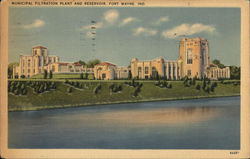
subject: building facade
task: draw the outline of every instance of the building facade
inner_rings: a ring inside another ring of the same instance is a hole
[[[165,61],[162,57],[147,61],[140,61],[136,58],[132,59],[131,62],[131,73],[133,78],[144,79],[155,79],[159,77],[165,77],[169,79],[176,79],[174,80],[180,79],[181,76],[180,75],[181,71],[180,68],[181,66],[179,62],[177,61]]]
[[[41,46],[37,46],[32,48],[32,55],[20,55],[19,62],[19,66],[14,67],[13,70],[13,77],[18,77],[18,78],[23,75],[24,76],[29,78],[30,77],[37,74],[43,73],[46,68],[48,64],[55,63],[59,61],[59,57],[57,56],[48,56],[48,49],[45,47]]]
[[[179,57],[178,59],[181,63],[181,75],[182,77],[186,76],[193,77],[201,78],[205,76],[207,72],[206,71],[210,64],[209,49],[208,41],[206,39],[200,38],[183,38],[180,40],[179,49]]]
[[[15,66],[13,69],[13,78],[21,78],[22,76],[28,78],[34,76],[34,75],[44,73],[45,70],[49,71],[48,72],[52,71],[54,73],[85,73],[92,74],[94,73],[93,68],[88,68],[77,62],[60,62],[58,56],[49,56],[48,49],[45,47],[41,46],[37,46],[32,48],[32,55],[20,55],[19,64],[19,66]]]
[[[221,68],[213,64],[212,66],[210,63],[209,48],[209,44],[207,40],[202,38],[181,38],[179,46],[179,56],[177,60],[170,61],[159,58],[147,61],[140,61],[136,58],[133,58],[130,63],[131,65],[131,73],[133,78],[146,79],[152,78],[154,79],[158,76],[173,80],[177,80],[182,78],[186,76],[191,78],[195,77],[200,78],[207,77],[212,79],[225,78],[230,78],[230,71],[229,67]]]
[[[117,66],[113,64],[106,62],[101,62],[103,63],[96,64],[94,67],[94,75],[95,79],[106,80],[112,80],[116,78],[116,72]]]
[[[28,78],[38,74],[44,73],[44,70],[51,71],[54,73],[85,73],[94,74],[95,79],[101,79],[105,80],[120,79],[134,78],[139,79],[153,79],[164,78],[172,80],[178,80],[184,77],[195,77],[200,78],[207,77],[211,79],[230,78],[230,71],[229,67],[221,68],[214,64],[210,64],[209,48],[209,44],[207,40],[202,38],[181,38],[179,45],[179,54],[177,60],[166,60],[161,57],[151,60],[147,60],[141,61],[134,57],[130,62],[130,67],[118,67],[117,65],[107,62],[103,62],[95,65],[94,68],[89,68],[77,62],[74,63],[70,62],[60,62],[58,56],[49,56],[47,48],[42,46],[37,46],[32,48],[32,55],[20,55],[19,66],[13,67],[13,77],[21,78],[21,76],[28,77]]]
[[[92,74],[94,73],[93,68],[87,68],[87,67],[83,65],[78,62],[55,62],[57,63],[52,63],[48,64],[47,68],[44,68],[48,71],[52,71],[54,73],[85,73]]]

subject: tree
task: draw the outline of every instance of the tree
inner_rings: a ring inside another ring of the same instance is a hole
[[[49,75],[49,79],[52,79],[53,77],[53,73],[50,69]]]
[[[216,65],[220,68],[224,68],[225,66],[225,65],[221,63],[218,59],[215,59],[211,62]]]
[[[80,75],[80,79],[84,79],[84,74],[82,72]]]
[[[132,74],[130,69],[128,72],[128,79],[132,79]]]
[[[240,79],[241,69],[240,67],[234,66],[230,66],[230,78],[233,79]]]
[[[82,65],[86,65],[86,63],[84,61],[80,60],[77,62],[80,63]]]
[[[8,65],[8,78],[14,78],[12,77],[13,75],[13,69],[14,67],[19,65],[19,63],[15,62],[11,63]]]
[[[44,70],[44,79],[47,79],[48,74],[47,70]]]
[[[25,75],[21,75],[20,77],[23,78],[25,78]]]
[[[99,59],[96,59],[88,61],[87,66],[89,68],[93,68],[97,63],[98,65],[101,61]]]
[[[198,83],[196,86],[197,91],[198,90],[200,90],[200,85]]]
[[[72,91],[72,87],[68,87],[67,90],[68,93],[71,93]]]

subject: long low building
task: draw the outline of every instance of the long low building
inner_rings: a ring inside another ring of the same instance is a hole
[[[166,60],[161,57],[151,60],[138,60],[137,58],[133,58],[130,62],[130,67],[119,67],[116,65],[109,62],[103,62],[95,65],[94,68],[88,68],[78,62],[60,62],[58,56],[49,56],[47,48],[42,46],[37,46],[32,48],[32,55],[20,55],[19,66],[13,67],[13,77],[16,78],[24,77],[28,78],[38,74],[44,73],[45,70],[50,71],[54,73],[86,73],[93,74],[96,79],[110,80],[117,79],[126,79],[130,78],[141,79],[151,79],[164,78],[172,80],[178,80],[186,76],[191,77],[195,77],[200,78],[207,77],[211,79],[227,78],[228,80],[230,77],[230,67],[220,68],[214,64],[210,64],[209,45],[208,40],[201,38],[181,38],[179,46],[179,55],[177,60]]]

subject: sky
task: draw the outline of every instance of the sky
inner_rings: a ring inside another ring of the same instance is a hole
[[[94,59],[98,59],[116,64],[120,66],[128,66],[131,59],[135,57],[141,60],[150,60],[158,57],[162,57],[167,60],[176,60],[178,56],[179,40],[183,37],[201,37],[209,40],[210,60],[218,59],[226,65],[240,65],[240,8],[140,8],[51,8],[47,7],[35,8],[15,8],[13,7],[9,9],[9,62],[18,62],[19,55],[31,55],[31,47],[41,45],[47,47],[50,55],[56,55],[60,57],[60,61],[71,62],[75,62],[80,60],[87,61]]]

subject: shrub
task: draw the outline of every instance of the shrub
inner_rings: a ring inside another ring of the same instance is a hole
[[[202,89],[205,90],[206,86],[206,82],[204,78],[202,85]]]
[[[110,90],[114,90],[113,89],[115,86],[116,85],[112,83],[109,87]]]
[[[72,87],[68,87],[67,90],[68,93],[72,93]]]
[[[63,83],[69,84],[69,80],[65,80],[65,82]]]
[[[211,86],[210,89],[211,92],[214,92],[215,87],[213,86]]]
[[[168,86],[168,88],[172,89],[170,88],[172,88],[172,84],[170,83]]]
[[[45,92],[44,91],[44,85],[40,85],[39,89],[39,93]]]
[[[15,89],[16,89],[15,85],[13,85],[11,86],[9,91],[14,93]]]
[[[15,89],[14,92],[15,95],[19,95],[19,89]]]
[[[94,94],[96,94],[100,91],[102,87],[101,88],[101,84],[98,84],[97,87],[94,88]]]
[[[200,90],[201,88],[199,84],[197,84],[196,87],[197,90]]]
[[[208,85],[205,89],[206,92],[209,93],[210,93],[210,87]]]
[[[84,79],[84,76],[82,72],[80,75],[80,79]]]
[[[22,95],[26,95],[27,93],[27,89],[22,89],[21,93]]]

